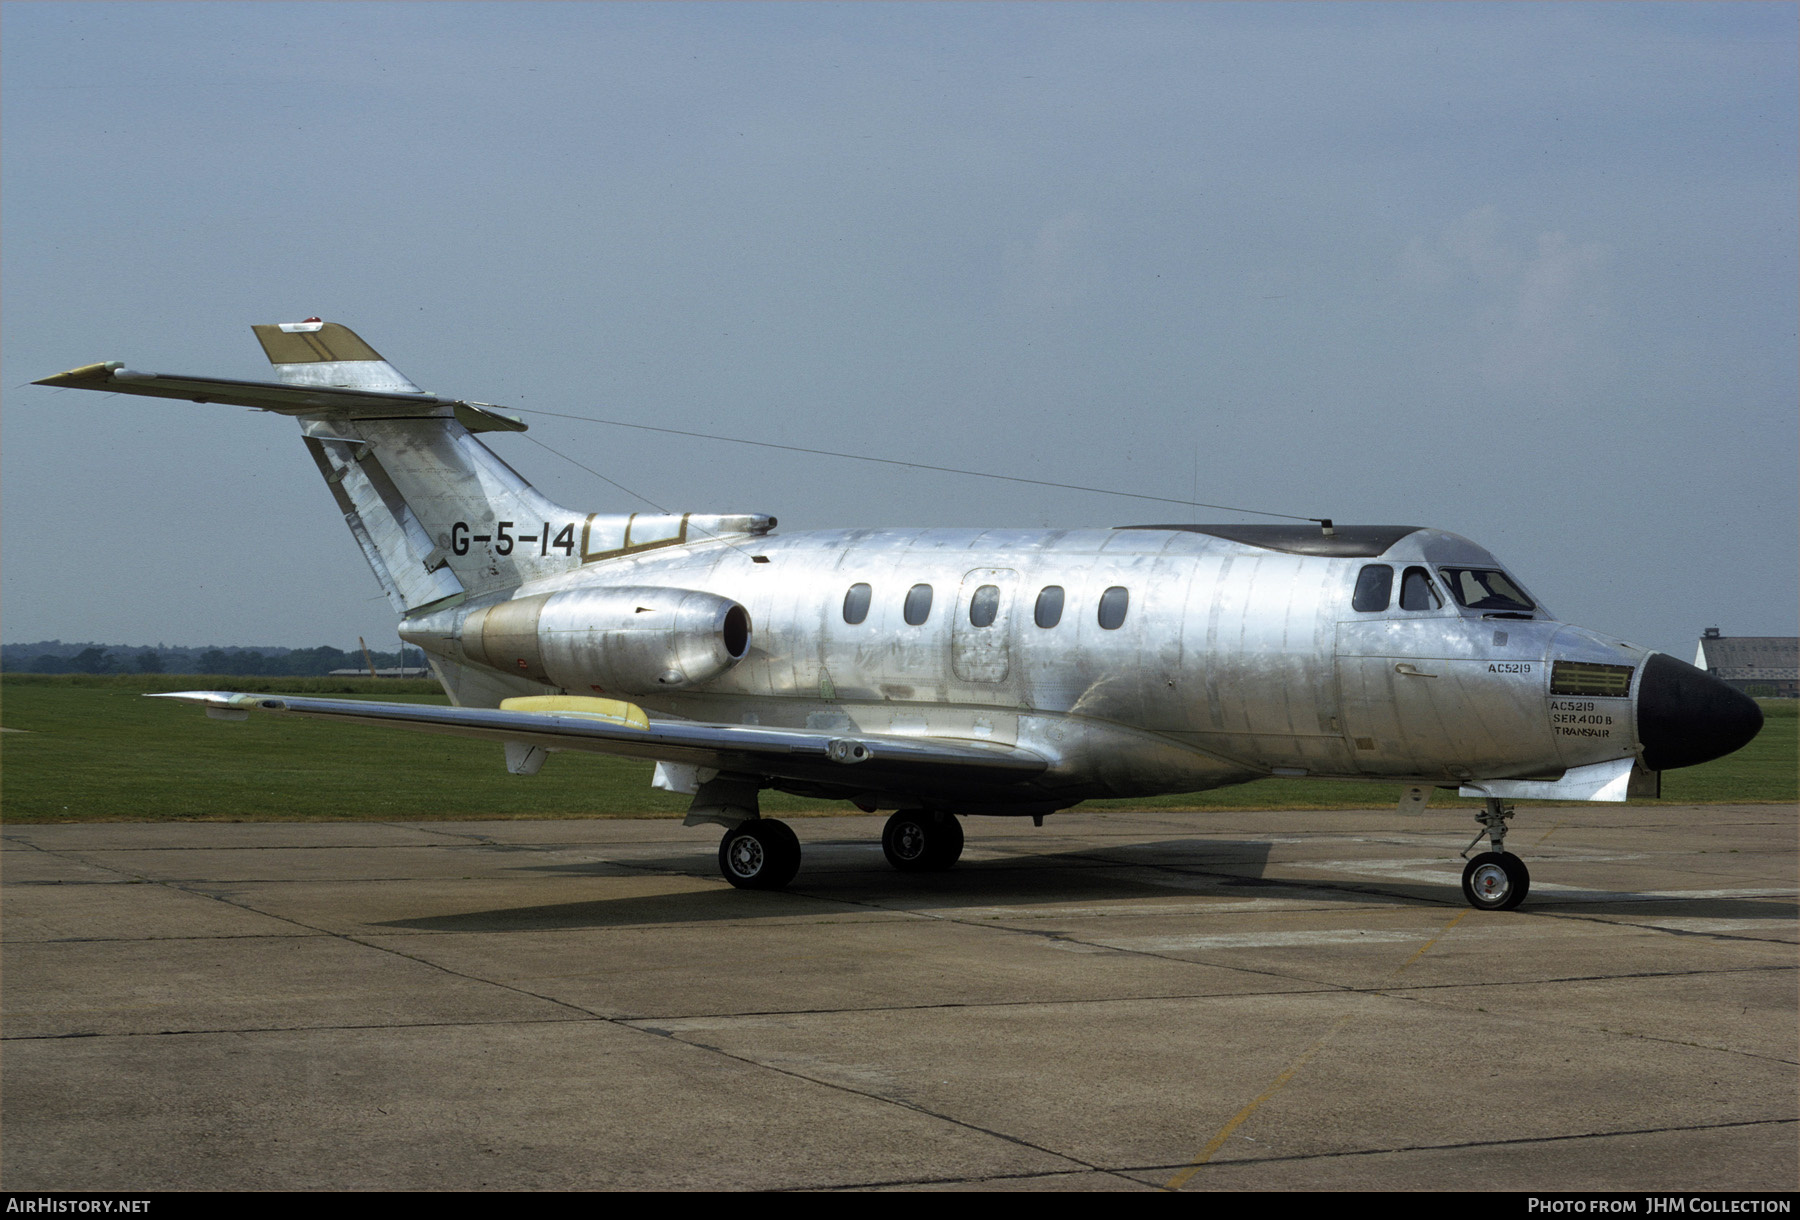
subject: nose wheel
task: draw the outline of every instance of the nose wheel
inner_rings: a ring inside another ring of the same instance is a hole
[[[1508,852],[1485,852],[1470,860],[1464,870],[1462,881],[1463,892],[1470,905],[1480,910],[1512,910],[1525,899],[1529,889],[1529,872],[1523,861]]]
[[[1494,911],[1511,910],[1520,905],[1528,894],[1530,883],[1529,871],[1522,859],[1504,850],[1507,820],[1513,816],[1514,809],[1491,797],[1486,799],[1484,810],[1475,816],[1481,827],[1464,856],[1486,835],[1493,848],[1470,859],[1463,872],[1462,887],[1466,899],[1475,909]]]

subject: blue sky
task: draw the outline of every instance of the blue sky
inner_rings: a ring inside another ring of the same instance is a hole
[[[0,629],[7,640],[294,644],[392,640],[392,618],[287,420],[226,408],[43,390],[31,378],[103,358],[157,371],[268,377],[249,325],[318,315],[349,324],[427,389],[485,401],[1351,521],[1435,524],[1488,545],[1563,617],[1686,656],[1702,626],[1742,635],[1796,632],[1798,476],[1795,5],[3,4],[0,13],[0,286],[6,326],[0,448]],[[531,437],[673,510],[773,512],[787,529],[852,525],[1103,525],[1230,516],[531,418]],[[646,507],[525,437],[494,446],[546,492],[584,511]]]

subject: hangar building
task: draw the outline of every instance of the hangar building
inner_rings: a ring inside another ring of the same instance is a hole
[[[1694,665],[1753,697],[1800,697],[1800,637],[1723,637],[1718,627],[1709,627],[1702,633]]]

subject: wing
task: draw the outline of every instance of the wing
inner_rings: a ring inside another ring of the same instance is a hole
[[[494,709],[245,694],[213,690],[150,695],[202,704],[212,716],[243,720],[252,710],[485,739],[557,750],[578,750],[708,768],[723,772],[849,788],[952,792],[1019,785],[1043,773],[1049,767],[1044,757],[1004,744],[938,738],[814,731],[674,720],[651,721],[633,705],[613,704],[619,714]]]

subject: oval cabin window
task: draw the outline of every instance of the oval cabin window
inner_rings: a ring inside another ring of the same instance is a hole
[[[931,585],[922,583],[911,587],[906,596],[903,612],[905,622],[909,625],[921,625],[929,618],[933,597],[933,590]]]
[[[851,586],[846,594],[843,605],[843,617],[846,624],[857,625],[865,621],[871,604],[871,586],[866,583],[858,583]]]
[[[996,618],[999,604],[999,589],[992,584],[979,587],[972,596],[969,611],[969,619],[972,626],[983,628],[992,625]]]
[[[1124,623],[1127,614],[1129,594],[1127,589],[1121,585],[1107,588],[1100,600],[1098,615],[1099,624],[1103,629],[1116,630]]]

